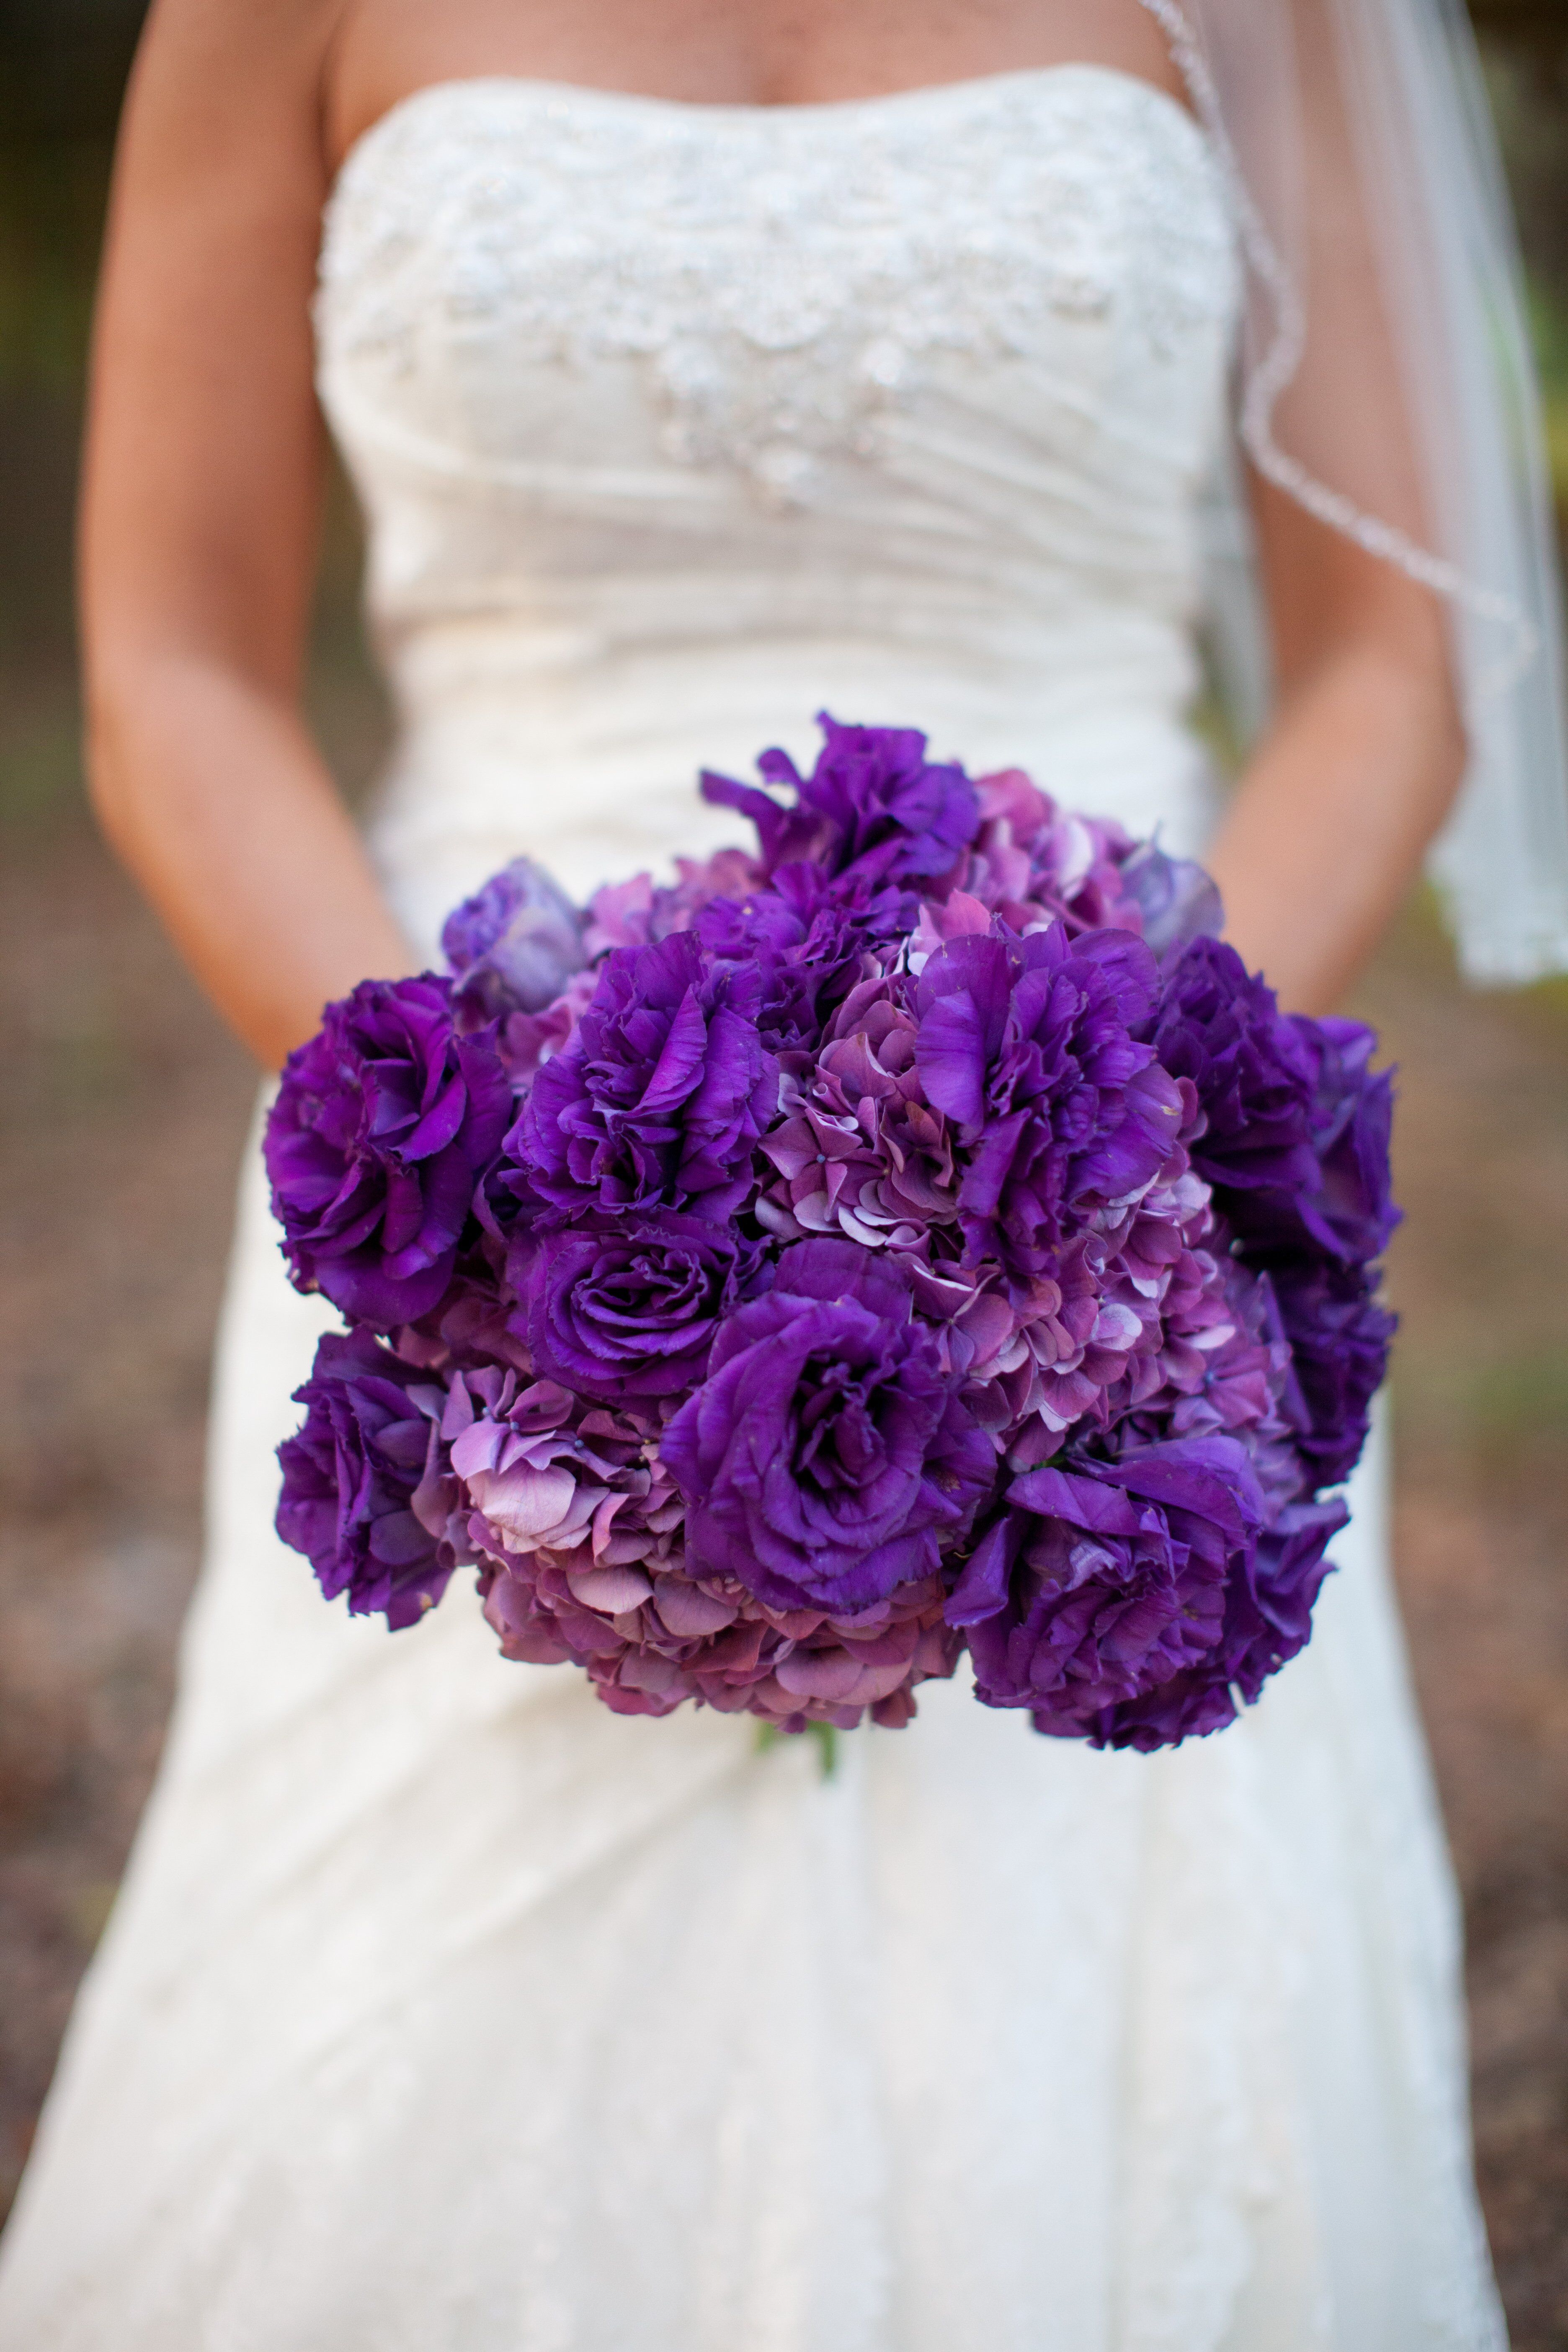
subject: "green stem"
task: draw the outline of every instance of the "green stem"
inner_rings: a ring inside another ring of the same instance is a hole
[[[813,1720],[806,1725],[805,1732],[818,1746],[821,1777],[825,1780],[835,1777],[838,1760],[838,1733],[835,1725]],[[754,1748],[759,1753],[764,1753],[779,1743],[785,1736],[775,1723],[763,1718],[757,1723],[754,1738]]]

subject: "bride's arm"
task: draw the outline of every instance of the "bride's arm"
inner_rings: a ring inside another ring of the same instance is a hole
[[[1277,719],[1248,765],[1209,861],[1226,902],[1227,933],[1250,965],[1262,968],[1290,1008],[1317,1013],[1332,1007],[1373,950],[1417,873],[1425,849],[1448,810],[1462,772],[1465,742],[1451,681],[1447,627],[1436,597],[1304,513],[1279,492],[1264,485],[1254,493],[1261,557],[1272,625],[1278,691]]]
[[[205,990],[265,1064],[274,1066],[315,1026],[322,1003],[365,976],[407,971],[412,961],[298,708],[315,553],[323,452],[313,393],[308,310],[324,189],[318,100],[331,11],[310,0],[159,0],[132,80],[117,168],[95,341],[82,521],[81,596],[91,792],[100,818]]]

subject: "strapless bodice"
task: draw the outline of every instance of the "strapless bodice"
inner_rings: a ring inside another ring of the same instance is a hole
[[[733,820],[695,802],[694,764],[741,764],[769,740],[807,751],[813,711],[917,724],[976,766],[1022,762],[1066,798],[1189,837],[1199,822],[1204,765],[1184,720],[1194,692],[1198,498],[1218,444],[1238,276],[1221,175],[1197,123],[1153,85],[1089,66],[1043,69],[862,101],[777,109],[697,106],[503,79],[434,85],[397,105],[351,152],[327,212],[317,316],[323,398],[370,517],[369,603],[402,725],[374,832],[395,892],[419,932],[488,865],[526,847],[581,889],[616,871],[733,837]]]

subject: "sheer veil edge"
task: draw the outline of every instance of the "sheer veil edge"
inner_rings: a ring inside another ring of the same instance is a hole
[[[1518,252],[1474,44],[1459,0],[1139,0],[1162,27],[1227,183],[1247,285],[1234,400],[1234,446],[1210,509],[1210,620],[1221,687],[1243,740],[1260,725],[1268,703],[1266,632],[1240,488],[1240,455],[1313,515],[1438,593],[1447,603],[1471,755],[1463,788],[1429,860],[1468,977],[1479,984],[1520,984],[1568,969],[1568,730],[1552,500]]]

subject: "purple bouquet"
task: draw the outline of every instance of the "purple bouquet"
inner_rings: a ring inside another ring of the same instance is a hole
[[[660,1716],[691,1701],[784,1729],[909,1722],[919,1685],[971,1655],[976,1696],[1054,1735],[1149,1750],[1222,1727],[1304,1643],[1394,1327],[1377,1297],[1377,1261],[1391,1234],[1388,1076],[1372,1073],[1373,1033],[1351,1022],[1290,1017],[1219,937],[1220,905],[1205,874],[1107,823],[1064,813],[1018,771],[973,780],[911,731],[822,720],[826,743],[809,777],[776,751],[757,762],[769,790],[705,774],[703,794],[753,823],[759,847],[604,888],[581,910],[526,860],[501,872],[447,923],[447,974],[362,984],[289,1060],[268,1127],[266,1157],[292,1280],[337,1305],[350,1328],[321,1341],[283,1464],[279,1530],[352,1609],[413,1624],[467,1566],[508,1658],[579,1666],[616,1712]]]

